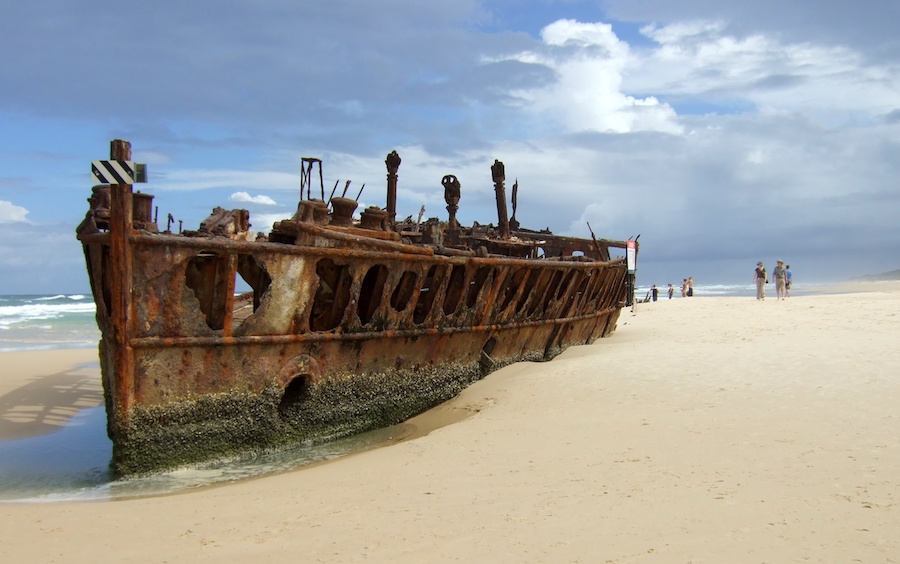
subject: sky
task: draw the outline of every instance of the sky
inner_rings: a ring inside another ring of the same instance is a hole
[[[900,269],[900,34],[900,1],[760,0],[428,0],[351,1],[257,0],[110,3],[91,0],[7,0],[0,9],[0,294],[89,292],[83,257],[74,229],[87,212],[91,161],[108,158],[110,139],[131,141],[134,161],[147,164],[148,182],[134,188],[154,195],[162,228],[169,213],[193,230],[216,207],[249,209],[254,230],[265,231],[297,210],[301,156],[322,158],[326,192],[350,179],[349,196],[363,187],[361,206],[385,206],[385,155],[395,149],[400,155],[398,216],[447,217],[440,178],[453,173],[461,182],[460,222],[497,223],[490,167],[496,158],[506,163],[507,187],[519,180],[517,218],[523,226],[577,236],[622,240],[639,236],[638,285],[668,284],[692,275],[697,284],[750,284],[756,261],[791,263],[795,284],[826,282]]]

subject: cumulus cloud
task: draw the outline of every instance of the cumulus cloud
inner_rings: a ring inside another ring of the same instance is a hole
[[[588,131],[622,133],[641,131],[653,131],[678,134],[683,130],[673,109],[653,96],[639,97],[626,94],[622,91],[623,75],[632,62],[629,46],[618,38],[608,23],[584,23],[571,20],[560,20],[545,27],[540,34],[545,47],[539,51],[529,51],[513,55],[511,59],[527,63],[544,65],[555,71],[555,79],[550,84],[536,88],[519,90],[514,93],[535,115],[557,119],[571,132]]]
[[[679,135],[686,132],[684,116],[689,114],[755,112],[761,115],[801,113],[826,126],[882,121],[896,109],[896,93],[900,88],[900,73],[895,63],[868,62],[862,54],[846,46],[787,41],[760,33],[735,36],[724,22],[696,20],[663,25],[649,24],[639,31],[654,43],[634,47],[617,37],[609,23],[559,20],[542,29],[541,46],[505,58],[553,70],[553,79],[544,84],[514,90],[510,93],[544,127],[554,119],[569,132],[605,132],[614,133],[659,132]]]
[[[868,64],[860,53],[844,46],[786,42],[760,33],[739,37],[728,34],[726,26],[720,22],[693,21],[661,26],[647,25],[640,32],[657,43],[653,48],[643,50],[640,56],[635,57],[623,84],[624,89],[650,90],[660,96],[699,100],[709,103],[740,99],[761,112],[805,112],[825,123],[834,124],[836,111],[846,116],[859,111],[885,113],[893,109],[900,82],[895,64]]]
[[[0,200],[0,223],[11,223],[28,222],[26,217],[29,212],[27,209],[13,204],[10,201]]]
[[[634,133],[657,132],[679,135],[687,132],[684,116],[710,113],[727,114],[747,112],[774,116],[800,113],[827,127],[884,121],[896,108],[896,93],[900,88],[900,72],[895,63],[867,61],[861,53],[846,46],[789,41],[759,32],[736,37],[724,22],[699,20],[678,22],[665,25],[649,24],[639,31],[654,43],[633,47],[616,36],[611,25],[600,22],[581,22],[567,19],[554,22],[541,30],[541,46],[489,61],[510,60],[551,69],[552,79],[539,84],[511,90],[510,94],[532,116],[541,132],[560,127],[568,132]]]
[[[234,202],[251,203],[265,205],[279,205],[271,197],[264,195],[251,196],[249,193],[242,191],[233,193],[229,198],[229,200]]]

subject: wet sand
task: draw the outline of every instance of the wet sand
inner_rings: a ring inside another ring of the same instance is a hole
[[[454,417],[463,409],[477,414],[407,441],[297,471],[170,496],[100,503],[0,504],[0,558],[5,562],[214,562],[410,562],[436,561],[527,562],[890,562],[900,560],[900,347],[900,284],[888,283],[843,288],[856,293],[807,296],[759,302],[752,298],[694,298],[638,304],[636,313],[623,312],[616,334],[590,346],[571,348],[551,363],[511,365],[491,375],[427,417]],[[0,441],[51,430],[80,408],[101,403],[95,368],[74,368],[95,358],[94,350],[0,354]]]
[[[24,438],[49,433],[57,430],[81,409],[102,405],[103,397],[96,349],[81,349],[26,352],[0,352],[0,441]]]

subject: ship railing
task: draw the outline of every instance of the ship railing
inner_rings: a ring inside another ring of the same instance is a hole
[[[576,320],[604,316],[621,307],[625,299],[623,259],[578,262],[488,257],[437,256],[425,248],[420,254],[346,248],[315,247],[231,240],[227,238],[193,238],[135,233],[129,239],[137,258],[135,277],[141,277],[140,292],[132,305],[131,342],[133,347],[248,343],[363,338],[471,331],[486,331],[551,323],[566,324]],[[251,315],[234,316],[236,279],[239,275],[253,288]],[[279,278],[288,261],[303,272],[287,284]],[[182,306],[162,311],[161,304],[180,294]],[[106,234],[86,236],[87,243]]]

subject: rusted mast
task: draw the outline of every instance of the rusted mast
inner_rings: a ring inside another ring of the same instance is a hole
[[[387,155],[385,162],[388,171],[387,180],[387,206],[388,222],[392,228],[396,221],[397,185],[398,178],[397,174],[401,161],[399,154],[395,150]]]
[[[500,161],[495,159],[495,161],[491,168],[492,176],[494,184],[498,214],[499,228],[501,239],[510,239],[510,229],[505,198],[505,189],[504,185],[505,177],[505,165]]]
[[[109,222],[110,242],[111,294],[113,299],[110,312],[114,346],[112,365],[114,377],[112,383],[118,414],[123,415],[128,413],[131,406],[134,386],[133,377],[133,352],[130,345],[130,334],[128,321],[131,316],[132,274],[132,251],[129,239],[133,229],[133,201],[132,186],[128,184],[111,184],[110,189],[110,218]],[[131,161],[131,142],[115,139],[110,144],[110,160]]]

